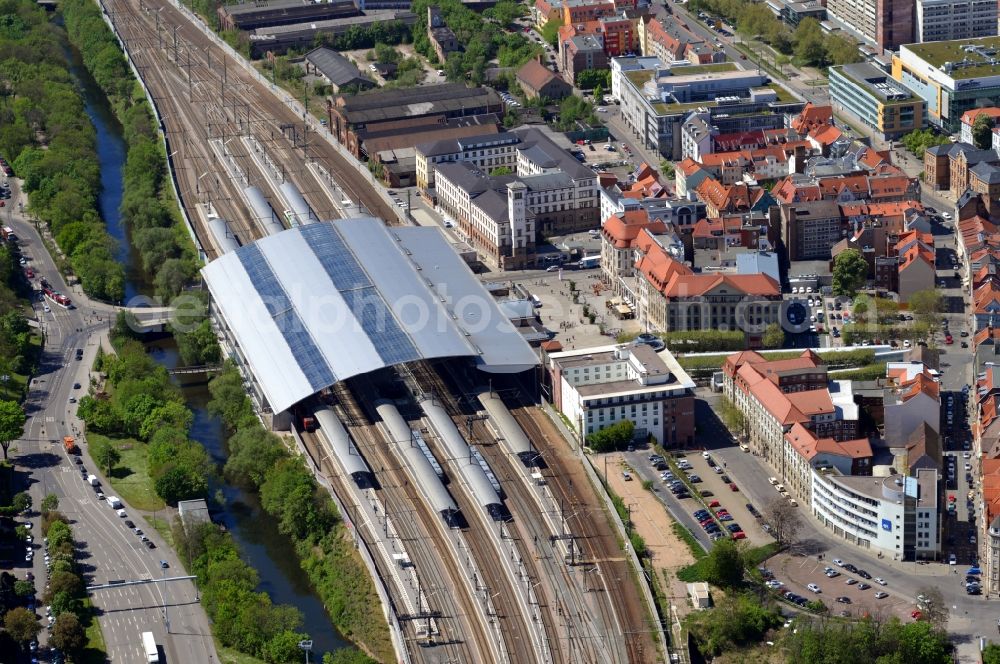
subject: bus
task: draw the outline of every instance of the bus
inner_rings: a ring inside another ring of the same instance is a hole
[[[160,661],[157,644],[152,633],[147,631],[142,633],[142,641],[147,663],[159,663]]]

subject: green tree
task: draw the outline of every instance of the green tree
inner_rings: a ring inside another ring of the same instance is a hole
[[[86,637],[84,629],[76,614],[66,612],[58,615],[52,627],[51,642],[53,646],[71,655],[80,652],[86,643]]]
[[[993,643],[989,643],[983,650],[981,654],[982,660],[982,664],[1000,664],[1000,645]]]
[[[264,660],[272,664],[284,664],[287,662],[297,662],[302,655],[302,651],[298,645],[302,640],[308,639],[308,635],[295,632],[291,630],[283,630],[272,637],[265,647],[264,652]]]
[[[20,597],[27,597],[33,594],[35,590],[33,582],[21,579],[19,579],[15,582],[14,589],[15,594]]]
[[[983,150],[988,149],[992,146],[992,131],[995,125],[994,118],[987,113],[981,113],[975,118],[972,130],[973,141],[976,147]]]
[[[20,492],[15,494],[12,500],[12,506],[16,513],[24,512],[30,509],[33,502],[31,496],[26,492]]]
[[[41,513],[47,513],[58,509],[59,505],[59,501],[58,496],[52,493],[48,493],[43,499],[40,505]]]
[[[605,427],[587,437],[587,445],[597,452],[605,452],[623,449],[633,441],[635,425],[631,420],[625,420]]]
[[[514,171],[511,167],[505,166],[494,167],[491,171],[490,169],[489,175],[495,177],[506,175],[510,175],[514,173]]]
[[[560,21],[548,21],[543,27],[540,32],[541,36],[548,44],[554,48],[558,47],[558,32],[561,25]]]
[[[592,95],[593,95],[594,103],[600,105],[604,103],[604,87],[599,84],[594,87]]]
[[[154,481],[154,488],[156,492],[165,502],[174,505],[179,501],[202,497],[207,493],[207,481],[200,469],[192,468],[185,465],[172,465]]]
[[[775,322],[768,325],[764,332],[762,339],[763,346],[768,349],[775,349],[780,348],[784,345],[785,339],[785,334],[780,324]]]
[[[354,648],[340,648],[332,653],[325,653],[322,664],[377,664],[375,660],[371,659],[366,653]]]
[[[91,444],[91,453],[94,459],[101,467],[105,469],[107,475],[110,476],[113,468],[121,461],[121,455],[119,451],[111,441],[100,439]]]
[[[749,433],[748,425],[748,421],[744,413],[727,397],[723,397],[720,401],[718,407],[719,415],[723,422],[730,431],[739,436],[748,437]]]
[[[660,161],[660,172],[663,176],[665,178],[669,180],[675,178],[675,168],[673,164],[670,160],[665,159]]]
[[[25,413],[19,404],[14,401],[4,400],[0,400],[0,447],[2,447],[4,459],[8,460],[8,450],[12,442],[20,437],[23,433],[26,420]]]
[[[33,640],[42,629],[34,613],[23,607],[16,607],[7,612],[3,620],[4,627],[8,633],[17,643],[24,644]]]
[[[932,289],[926,289],[914,293],[910,296],[908,304],[911,311],[916,316],[929,320],[935,319],[944,309],[944,298],[940,291]]]
[[[827,60],[834,65],[842,65],[860,62],[861,58],[857,42],[848,36],[841,33],[834,33],[826,36],[824,44]]]
[[[852,297],[866,284],[868,272],[868,264],[863,257],[860,251],[853,249],[849,249],[840,253],[835,259],[832,278],[832,286],[834,294]]]
[[[83,582],[79,576],[69,571],[61,571],[57,572],[53,572],[50,576],[47,589],[45,594],[49,602],[58,593],[64,592],[73,597],[83,596],[84,588]]]
[[[825,39],[819,22],[815,18],[807,17],[800,22],[793,35],[795,57],[800,63],[815,66],[822,66],[826,60]]]
[[[249,426],[241,429],[228,440],[230,451],[224,470],[227,477],[234,481],[245,483],[258,487],[265,481],[267,474],[279,460],[287,456],[287,452],[276,435],[267,431],[261,426]]]
[[[705,580],[714,585],[725,588],[732,588],[741,584],[744,576],[745,562],[744,550],[737,541],[727,538],[719,539],[715,544],[707,556],[700,564],[703,570]]]

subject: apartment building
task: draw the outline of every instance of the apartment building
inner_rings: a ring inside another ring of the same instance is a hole
[[[581,71],[608,69],[609,61],[604,48],[603,36],[599,34],[578,34],[564,39],[560,38],[558,45],[558,57],[561,64],[560,69],[566,81],[573,84]]]
[[[608,426],[627,420],[636,425],[636,441],[652,436],[667,448],[686,447],[694,443],[694,383],[668,350],[656,352],[650,345],[638,344],[626,345],[622,344],[571,350],[548,354],[553,404],[569,421],[577,435],[584,438]]]
[[[837,202],[823,200],[794,204],[783,204],[779,206],[780,235],[790,261],[829,259],[834,245],[846,236],[847,230],[845,226],[840,206]]]
[[[644,230],[656,236],[668,233],[668,226],[661,219],[651,218],[647,210],[637,206],[628,211],[612,215],[604,221],[601,230],[602,245],[601,252],[601,268],[603,281],[608,284],[615,295],[626,298],[629,304],[635,305],[634,284],[636,257],[635,245],[640,235]],[[677,260],[683,261],[683,250],[680,256],[672,256]]]
[[[884,438],[888,446],[901,448],[906,446],[914,432],[926,425],[936,433],[940,433],[940,384],[937,376],[920,363],[887,363],[887,378],[889,382],[884,391],[883,404]]]
[[[915,7],[916,13],[915,42],[935,42],[971,39],[993,36],[997,35],[998,9],[997,3],[993,0],[916,0]]]
[[[729,356],[723,366],[723,391],[746,418],[751,450],[762,457],[786,479],[789,470],[785,436],[797,422],[820,438],[831,438],[838,442],[857,439],[858,423],[858,410],[850,396],[849,382],[828,381],[826,367],[815,353],[807,350],[795,359],[769,361],[756,352],[748,351]]]
[[[854,202],[886,202],[919,201],[919,181],[903,174],[885,173],[871,174],[863,173],[855,175],[813,176],[795,173],[778,182],[771,192],[779,203],[791,204],[825,200],[833,200],[842,204]]]
[[[669,21],[665,22],[652,16],[641,18],[638,32],[642,55],[658,58],[664,64],[679,62],[697,65],[724,62],[726,58],[725,52],[697,35],[680,19],[674,17]]]
[[[843,475],[867,475],[871,473],[873,453],[870,442],[865,438],[842,441],[838,441],[832,438],[821,438],[797,421],[791,427],[784,437],[782,468],[783,470],[782,481],[791,494],[807,505],[812,504],[812,474],[818,470],[827,470],[834,469]]]
[[[974,140],[972,130],[976,120],[980,115],[985,115],[991,119],[995,127],[1000,121],[1000,108],[996,107],[991,107],[987,108],[977,108],[966,112],[962,115],[961,119],[960,142],[969,145],[974,145]]]
[[[894,248],[898,261],[898,270],[897,291],[900,302],[908,302],[913,294],[921,291],[930,290],[935,287],[936,265],[933,234],[928,233],[922,233],[915,231],[909,231],[900,235]]]

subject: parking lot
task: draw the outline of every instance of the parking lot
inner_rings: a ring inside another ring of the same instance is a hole
[[[877,577],[868,579],[858,572],[853,572],[845,566],[853,564],[848,560],[841,561],[844,567],[833,562],[840,559],[820,559],[816,556],[798,556],[787,553],[780,553],[767,561],[766,566],[773,574],[773,578],[784,585],[775,592],[793,592],[810,601],[821,600],[834,615],[862,616],[866,614],[892,614],[909,621],[915,606],[911,600],[893,593],[892,578],[886,578],[884,586],[876,582]],[[864,562],[858,559],[859,571],[864,571]],[[810,583],[821,591],[817,593],[809,589]],[[876,598],[878,592],[887,593],[886,597]],[[826,570],[832,570],[834,577],[827,576]],[[845,597],[846,601],[836,599]]]

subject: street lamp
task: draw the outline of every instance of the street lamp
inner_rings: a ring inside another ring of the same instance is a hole
[[[305,651],[305,660],[306,664],[309,664],[309,656],[311,651],[313,647],[313,640],[303,640],[298,643],[299,648]]]

